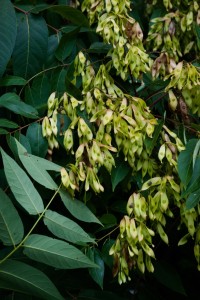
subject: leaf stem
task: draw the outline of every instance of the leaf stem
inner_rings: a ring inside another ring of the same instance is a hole
[[[32,227],[22,241],[15,247],[14,248],[11,252],[0,261],[0,265],[1,264],[7,260],[9,258],[22,246],[23,246],[24,243],[33,231],[37,225],[44,215],[50,205],[54,199],[55,197],[58,193],[61,187],[61,185],[60,185],[57,190],[56,190],[54,194],[47,205],[46,206],[44,210],[39,216],[35,223],[34,223]]]
[[[25,15],[29,14],[29,11],[26,11],[14,5],[13,6],[14,8],[19,11],[25,14]]]
[[[39,118],[39,119],[32,122],[23,126],[12,131],[7,133],[8,134],[12,134],[18,131],[20,131],[25,128],[34,123],[37,123],[43,120],[45,118],[43,117],[41,118]]]
[[[99,239],[97,240],[97,244],[99,242],[111,234],[119,228],[119,225],[116,227],[111,231]]]
[[[63,65],[59,65],[46,69],[45,69],[31,77],[22,88],[19,93],[19,97],[20,96],[25,87],[35,78],[44,73],[58,68],[61,68],[69,66],[71,64],[61,64]]]

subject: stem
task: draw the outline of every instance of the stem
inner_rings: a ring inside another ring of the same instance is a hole
[[[54,199],[55,197],[58,193],[61,187],[61,185],[60,185],[57,190],[56,190],[54,194],[47,205],[42,213],[41,213],[36,221],[32,227],[24,238],[10,253],[0,261],[0,265],[1,264],[14,254],[21,246],[23,246],[24,243],[35,228],[44,215],[46,211]]]
[[[57,33],[59,33],[60,30],[48,24],[46,25]]]
[[[120,227],[118,226],[116,227],[111,231],[99,239],[98,238],[97,243],[104,239],[104,238],[108,236],[118,229]]]
[[[43,117],[39,119],[34,121],[19,128],[17,128],[17,129],[10,132],[7,134],[12,134],[18,131],[20,131],[25,128],[29,126],[30,124],[37,123],[43,120],[45,118]]]
[[[19,11],[27,15],[28,13],[29,15],[29,12],[22,9],[14,5],[13,6],[14,8]]]
[[[155,93],[150,94],[149,97],[144,101],[147,101],[156,95],[161,94],[159,93],[163,93],[163,88],[160,89]]]
[[[166,93],[163,93],[165,94],[160,97],[155,101],[151,104],[148,106],[151,107],[155,105],[165,96],[166,96]]]
[[[68,64],[64,64],[56,66],[43,70],[32,77],[30,78],[22,88],[19,93],[19,97],[20,96],[25,87],[31,82],[29,81],[31,81],[38,76],[44,73],[58,68],[62,68],[70,65]]]

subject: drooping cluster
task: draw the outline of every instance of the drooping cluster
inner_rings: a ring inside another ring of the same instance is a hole
[[[151,61],[148,54],[146,53],[142,43],[143,37],[143,32],[138,22],[128,15],[130,8],[130,1],[128,0],[124,1],[108,0],[107,1],[101,0],[98,3],[86,0],[88,1],[83,1],[82,10],[87,12],[91,23],[98,22],[96,32],[100,34],[103,38],[104,42],[111,44],[112,47],[108,54],[112,59],[112,63],[117,71],[117,75],[121,75],[122,79],[126,80],[130,73],[136,79],[142,75],[142,73],[148,71],[150,68]]]
[[[100,66],[96,75],[90,62],[84,57],[83,53],[79,53],[75,62],[75,70],[74,83],[77,76],[82,76],[82,88],[83,100],[79,101],[66,93],[59,99],[55,98],[55,94],[51,95],[48,101],[48,116],[43,119],[43,135],[47,137],[51,149],[53,149],[51,142],[52,138],[57,143],[56,137],[58,133],[54,128],[58,111],[61,115],[65,115],[70,119],[70,123],[67,129],[60,134],[63,136],[63,144],[67,152],[71,152],[77,162],[68,166],[68,170],[63,168],[61,172],[62,181],[65,187],[73,194],[75,190],[79,190],[79,183],[84,182],[86,192],[90,187],[97,193],[103,191],[103,187],[99,179],[98,175],[100,167],[104,166],[109,173],[115,165],[115,160],[114,153],[121,151],[131,167],[135,171],[142,170],[143,177],[148,173],[151,177],[155,171],[156,167],[154,160],[150,158],[145,148],[144,140],[146,136],[152,137],[157,120],[153,116],[143,100],[123,93],[115,84],[113,79],[109,74],[110,64]],[[78,145],[75,145],[76,136],[78,136]],[[80,113],[86,111],[86,115]],[[52,118],[56,119],[52,123]]]
[[[71,83],[76,84],[77,78],[81,81],[82,101],[80,101],[66,92],[59,100],[54,93],[49,97],[48,106],[48,115],[43,122],[43,135],[47,137],[51,149],[58,146],[57,135],[61,135],[64,146],[68,154],[73,156],[73,162],[62,168],[61,173],[61,178],[63,185],[73,195],[78,191],[83,188],[86,192],[91,189],[96,193],[104,192],[104,185],[99,172],[103,166],[110,174],[115,165],[116,154],[121,153],[132,169],[132,174],[141,173],[143,184],[140,191],[136,190],[130,195],[127,205],[127,213],[120,222],[120,232],[109,253],[114,256],[113,275],[117,275],[120,284],[130,278],[130,270],[136,266],[143,274],[146,268],[149,272],[154,272],[153,261],[155,257],[153,239],[156,233],[167,245],[169,242],[165,227],[166,223],[166,217],[173,217],[172,206],[180,210],[181,225],[186,226],[188,234],[181,239],[179,245],[184,244],[191,235],[195,240],[194,252],[198,263],[198,269],[200,262],[200,230],[197,224],[200,206],[196,209],[186,210],[185,201],[181,199],[181,188],[177,173],[177,158],[180,151],[184,150],[184,146],[175,133],[171,131],[164,125],[157,137],[156,152],[152,154],[145,142],[147,138],[152,139],[157,122],[145,102],[141,99],[124,93],[116,84],[110,73],[111,68],[115,67],[116,73],[125,80],[131,75],[136,79],[149,70],[151,64],[153,77],[160,76],[166,80],[171,80],[165,90],[169,93],[169,105],[174,112],[177,107],[186,103],[193,113],[200,113],[200,108],[197,101],[199,94],[199,73],[196,67],[191,64],[182,62],[178,63],[179,57],[195,49],[193,40],[188,43],[188,39],[195,38],[191,23],[196,13],[198,19],[198,5],[193,0],[189,12],[176,11],[170,12],[163,17],[154,19],[147,40],[148,47],[154,51],[161,51],[159,57],[152,63],[143,46],[143,34],[139,23],[129,16],[130,6],[130,1],[101,0],[97,1],[84,0],[82,4],[82,10],[87,12],[91,24],[97,23],[97,31],[103,38],[104,42],[109,43],[112,47],[108,54],[112,58],[106,65],[101,64],[97,73],[92,64],[81,51],[74,60],[74,77]],[[63,130],[56,130],[59,117],[67,116],[69,125]],[[183,40],[188,44],[184,52],[179,40],[183,35],[187,37]],[[163,1],[166,8],[171,9],[171,1]],[[181,26],[177,27],[181,19]],[[176,5],[181,5],[179,0]]]
[[[200,25],[200,11],[198,3],[190,6],[188,11],[181,10],[180,7],[176,7],[174,12],[174,6],[173,11],[168,13],[163,16],[152,19],[152,24],[149,31],[147,39],[147,45],[148,49],[152,49],[154,51],[166,52],[170,58],[173,58],[176,62],[180,60],[178,59],[191,51],[199,52],[199,49],[196,42],[196,37],[195,22],[196,26]]]
[[[199,103],[200,89],[200,73],[197,68],[193,65],[189,63],[183,62],[179,62],[176,67],[171,74],[165,77],[165,80],[170,79],[170,83],[166,86],[166,91],[169,91],[169,97],[171,102],[171,106],[173,110],[175,110],[178,104],[177,98],[175,95],[177,89],[178,92],[179,90],[179,95],[181,92],[182,97],[182,101],[184,100],[187,105],[189,109],[191,109],[192,113],[197,115],[200,116],[200,107]],[[175,93],[173,93],[172,89],[175,90]]]
[[[144,182],[140,191],[138,192],[134,192],[129,198],[127,204],[127,213],[121,221],[120,224],[120,232],[115,243],[110,250],[110,254],[114,254],[114,263],[113,274],[118,276],[119,283],[126,282],[126,280],[130,278],[129,271],[136,266],[143,274],[146,268],[150,272],[154,271],[153,261],[151,260],[155,258],[153,239],[154,234],[158,234],[167,245],[169,242],[168,236],[164,229],[167,221],[166,216],[171,218],[174,216],[171,208],[177,207],[177,208],[182,210],[184,205],[181,200],[180,193],[180,187],[176,172],[178,153],[185,149],[179,138],[165,126],[163,126],[163,130],[160,135],[160,147],[158,151],[158,158],[162,164],[164,159],[166,159],[164,170],[157,165],[156,176]],[[148,195],[144,194],[144,191],[148,191]],[[156,160],[154,164],[158,164]]]

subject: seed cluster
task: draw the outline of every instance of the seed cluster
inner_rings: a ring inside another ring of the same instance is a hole
[[[194,65],[183,62],[177,63],[182,55],[191,51],[198,51],[194,47],[194,33],[192,29],[192,23],[195,17],[199,20],[199,7],[196,1],[184,1],[185,5],[182,7],[181,1],[176,1],[177,12],[170,12],[172,5],[170,0],[162,2],[169,12],[163,17],[153,19],[146,43],[146,48],[162,52],[153,62],[145,50],[143,44],[143,34],[139,23],[128,15],[130,8],[130,1],[102,0],[84,0],[82,4],[82,10],[87,12],[91,24],[96,23],[97,27],[96,31],[103,37],[104,42],[113,45],[108,54],[112,59],[106,64],[101,64],[97,73],[90,60],[80,51],[74,62],[74,73],[73,84],[81,79],[82,98],[81,102],[66,92],[58,99],[55,92],[50,96],[48,102],[48,113],[42,124],[43,134],[47,139],[51,150],[59,147],[60,139],[68,154],[72,155],[74,163],[69,164],[61,169],[61,178],[63,186],[73,195],[83,187],[86,192],[92,189],[96,194],[105,190],[99,173],[102,167],[106,168],[109,173],[115,168],[117,154],[121,153],[132,169],[132,176],[141,173],[143,184],[140,190],[132,191],[127,203],[127,213],[120,222],[120,232],[109,253],[114,256],[113,276],[118,275],[118,280],[120,284],[130,279],[130,270],[136,266],[143,274],[146,268],[150,273],[154,271],[153,260],[155,258],[153,238],[156,233],[166,244],[170,242],[165,228],[167,216],[172,219],[173,215],[172,207],[180,211],[180,226],[185,226],[189,232],[179,241],[179,245],[185,244],[190,236],[195,240],[194,253],[200,270],[200,227],[198,221],[200,213],[200,206],[186,211],[185,200],[181,199],[182,186],[177,175],[177,161],[178,155],[185,147],[175,133],[170,131],[164,124],[158,138],[154,153],[150,152],[145,140],[153,138],[158,121],[153,115],[143,99],[126,94],[117,86],[109,71],[114,67],[118,76],[125,80],[131,75],[136,79],[142,78],[142,74],[151,69],[153,78],[160,77],[169,81],[165,91],[169,93],[169,106],[175,112],[178,105],[181,106],[183,114],[187,115],[187,108],[200,115],[199,96],[200,74]],[[68,125],[64,130],[60,124],[65,117],[69,120]],[[184,51],[179,41],[184,35]],[[190,6],[189,12],[185,13],[186,3]]]

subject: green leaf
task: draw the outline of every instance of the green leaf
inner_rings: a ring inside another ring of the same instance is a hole
[[[187,190],[183,192],[182,197],[184,197],[184,196],[194,192],[200,187],[200,157],[199,155],[196,159],[193,171],[192,176],[190,180],[186,189]]]
[[[55,53],[56,58],[60,61],[62,62],[68,57],[69,57],[72,52],[73,49],[76,43],[76,41],[77,35],[80,29],[81,28],[77,27],[73,29],[71,29],[73,30],[63,35],[61,39],[58,47]]]
[[[180,152],[178,159],[178,173],[181,180],[185,187],[188,185],[188,181],[189,182],[192,175],[193,163],[193,153],[195,148],[198,141],[197,139],[191,139],[186,145],[186,149]]]
[[[70,269],[83,268],[98,267],[92,261],[79,250],[66,242],[56,239],[41,235],[34,234],[30,235],[24,244],[24,254],[30,258],[34,260],[51,266],[60,269]]]
[[[99,228],[97,231],[98,233],[102,231],[106,230],[112,227],[117,225],[117,219],[113,214],[107,213],[108,214],[103,214],[99,219],[103,225],[104,227]]]
[[[49,68],[50,67],[55,66],[53,65],[57,65],[57,59],[55,57],[55,52],[59,44],[60,40],[60,34],[59,33],[49,36],[48,41],[48,49],[47,58],[45,63],[45,67]]]
[[[183,295],[186,295],[186,293],[180,276],[175,268],[170,264],[164,261],[160,261],[160,262],[155,264],[155,268],[154,275],[157,280],[165,286],[173,291]]]
[[[10,86],[14,85],[21,86],[25,85],[27,81],[23,78],[18,76],[8,75],[7,76],[1,79],[0,82],[0,86]]]
[[[7,119],[5,119],[1,118],[0,121],[0,127],[13,128],[17,128],[20,126],[18,124],[14,122]]]
[[[0,128],[0,135],[6,134],[10,133],[8,131],[2,128]]]
[[[57,70],[52,72],[52,78],[51,83],[52,91],[56,91],[61,95],[66,91],[65,82],[67,72],[66,69],[62,68],[61,70]]]
[[[44,221],[44,222],[47,227],[53,234],[59,238],[63,239],[76,244],[89,243],[87,242],[93,243],[96,241],[90,237],[78,224],[68,218],[61,215],[56,212],[49,210],[47,210],[45,214]]]
[[[71,25],[64,26],[60,29],[63,33],[67,33],[77,28],[78,26],[80,29],[80,31],[81,33],[88,32],[96,33],[95,29],[90,27],[82,27],[75,25],[69,24]]]
[[[23,137],[27,138],[21,134],[20,135],[18,141],[19,141],[21,145],[25,148],[28,153],[26,153],[34,162],[36,165],[40,165],[40,167],[47,171],[49,170],[53,171],[60,172],[61,168],[62,168],[60,165],[56,164],[51,161],[41,157],[30,154],[31,150],[30,146],[25,143],[22,138]],[[10,135],[7,139],[8,144],[12,151],[15,156],[18,157],[18,151],[15,138],[11,136]]]
[[[100,219],[100,222],[101,220],[102,224],[106,225],[110,224],[108,225],[116,225],[117,223],[117,219],[115,215],[108,213],[107,214],[103,214]]]
[[[194,27],[197,39],[197,43],[199,50],[200,48],[200,26],[198,24],[194,24]]]
[[[111,247],[112,247],[115,242],[115,240],[111,239],[107,239],[104,243],[101,250],[101,254],[105,264],[112,270],[113,266],[113,256],[109,255],[109,251]]]
[[[87,222],[92,222],[97,223],[102,225],[101,223],[96,217],[89,209],[84,203],[76,199],[71,197],[67,191],[61,189],[59,192],[60,195],[63,202],[65,206],[74,217],[82,221]]]
[[[48,30],[47,25],[45,21],[42,17],[38,15],[28,14],[21,14],[20,12],[18,20],[18,29],[15,47],[13,53],[13,61],[14,75],[20,76],[26,79],[30,78],[41,70],[44,63],[45,63],[47,51],[48,41]]]
[[[41,213],[44,209],[43,203],[41,198],[39,194],[33,185],[33,184],[29,178],[24,171],[20,168],[16,162],[1,149],[1,152],[3,160],[5,174],[10,188],[19,204],[30,214],[35,215]]]
[[[47,140],[43,137],[42,132],[42,127],[41,125],[37,123],[34,123],[30,125],[27,130],[26,136],[28,139],[31,146],[32,154],[37,155],[35,156],[45,157],[47,153],[48,148],[48,144]]]
[[[9,0],[1,0],[0,19],[0,76],[1,78],[3,74],[9,61],[12,54],[15,43],[17,31],[16,15],[12,4]]]
[[[157,143],[157,140],[159,136],[162,129],[162,127],[164,123],[164,121],[163,120],[159,120],[157,126],[155,126],[155,130],[154,131],[153,136],[152,138],[146,137],[145,138],[145,143],[146,149],[149,155],[151,155],[153,150]]]
[[[27,153],[26,155],[31,158],[31,160],[38,166],[39,164],[41,168],[44,168],[42,169],[49,171],[47,170],[53,171],[60,172],[60,171],[62,167],[57,164],[54,163],[48,160],[31,154]]]
[[[70,96],[72,96],[78,100],[82,100],[82,94],[80,90],[73,84],[72,84],[70,80],[66,77],[65,79],[65,83],[66,91]]]
[[[25,148],[15,139],[15,144],[16,142],[19,157],[22,163],[26,170],[33,179],[40,184],[47,188],[52,190],[56,190],[58,188],[57,184],[56,184],[48,173],[39,163],[35,163],[35,159],[31,159],[33,158],[29,155],[28,154]]]
[[[16,114],[17,114],[21,115],[25,117],[34,119],[37,118],[37,110],[31,106],[21,101],[18,95],[14,93],[7,93],[0,97],[0,106],[2,106],[12,111]]]
[[[112,47],[110,44],[106,44],[102,42],[94,42],[94,44],[93,42],[88,50],[89,53],[95,53],[99,54],[103,53],[107,53]]]
[[[0,191],[0,239],[3,243],[5,245],[11,246],[9,245],[15,246],[19,243],[20,243],[23,237],[24,233],[24,231],[23,224],[19,215],[17,211],[9,198],[6,194],[1,188]]]
[[[89,273],[93,280],[103,289],[104,271],[104,261],[103,261],[99,251],[95,248],[89,248],[88,252],[88,256],[91,260],[92,261],[99,266],[99,268],[89,269]]]
[[[198,142],[196,144],[193,154],[193,169],[195,164],[197,156],[198,155],[200,154],[200,140],[198,140]]]
[[[116,167],[113,168],[111,174],[112,190],[114,191],[116,187],[128,174],[130,170],[130,166],[123,160],[122,159],[118,159],[117,161],[116,159]]]
[[[27,152],[31,152],[30,144],[29,143],[25,136],[21,134],[17,134],[19,133],[17,131],[14,136],[16,137],[10,136],[12,135],[7,135],[6,137],[7,143],[13,154],[16,161],[18,160],[18,152],[15,140],[16,139],[21,142],[19,143],[22,144],[24,148],[25,148]]]
[[[194,208],[200,201],[200,188],[194,191],[194,192],[190,194],[186,201],[186,208],[189,209]]]
[[[82,26],[89,27],[89,23],[87,18],[85,16],[81,11],[70,6],[64,5],[55,5],[48,8],[48,9],[56,13],[60,14],[63,18],[68,20],[72,22],[75,26],[76,25]]]
[[[44,273],[37,269],[31,266],[19,261],[13,260],[8,260],[0,265],[0,288],[7,289],[15,291],[19,291],[23,293],[27,294],[31,296],[38,297],[41,299],[54,300],[64,300],[64,299],[59,292],[55,286],[51,281]]]
[[[51,88],[48,77],[44,74],[39,76],[38,76],[32,81],[32,85],[27,85],[27,86],[25,90],[25,99],[26,103],[31,105],[39,111],[40,115],[44,113],[47,108],[47,101],[51,92]]]

